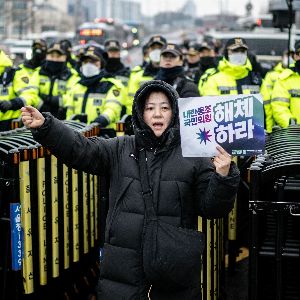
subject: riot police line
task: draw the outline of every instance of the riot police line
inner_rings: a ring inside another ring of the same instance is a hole
[[[1,271],[2,275],[1,286],[2,299],[63,299],[86,299],[93,294],[101,266],[101,251],[104,241],[105,219],[106,217],[109,185],[106,178],[84,173],[67,167],[58,160],[49,151],[33,140],[31,132],[23,127],[0,133],[1,181],[1,229],[0,238],[5,246],[2,250]],[[228,235],[231,240],[236,236],[236,211],[234,210],[229,217],[229,221],[222,219],[205,219],[198,216],[198,230],[206,234],[206,245],[202,259],[203,267],[201,273],[201,281],[202,299],[218,299],[225,296],[225,244]],[[64,121],[67,125],[88,137],[97,136],[107,137],[112,135],[112,130],[101,129],[94,124],[89,125],[73,121]],[[117,131],[113,134],[119,136],[128,131],[128,124],[120,121],[117,125]]]

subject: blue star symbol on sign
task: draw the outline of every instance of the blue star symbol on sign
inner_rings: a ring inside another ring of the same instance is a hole
[[[210,132],[210,130],[206,131],[204,127],[203,132],[199,127],[199,133],[195,133],[199,136],[196,138],[200,140],[200,145],[203,141],[204,142],[206,146],[206,142],[208,141],[211,142],[210,137],[213,135],[209,134]]]

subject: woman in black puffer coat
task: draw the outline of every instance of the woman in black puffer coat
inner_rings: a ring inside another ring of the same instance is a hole
[[[143,267],[142,248],[145,208],[141,185],[138,160],[139,151],[146,151],[147,166],[156,214],[162,220],[177,227],[196,229],[198,215],[209,218],[225,217],[232,209],[239,182],[239,172],[235,165],[231,163],[229,155],[223,149],[213,162],[206,158],[183,158],[180,145],[179,122],[177,100],[178,96],[175,90],[165,82],[153,80],[146,83],[137,91],[133,106],[133,124],[135,136],[127,136],[110,139],[86,138],[69,128],[49,114],[41,114],[35,109],[31,107],[22,108],[22,119],[25,125],[32,130],[34,138],[43,145],[49,147],[54,155],[73,168],[94,174],[110,174],[109,209],[107,219],[104,254],[98,288],[98,300],[111,300],[148,299],[148,293],[151,286],[151,299],[200,299],[200,285],[182,289],[168,290],[151,284],[145,275]]]

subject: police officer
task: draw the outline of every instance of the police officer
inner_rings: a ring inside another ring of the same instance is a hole
[[[198,48],[200,61],[200,68],[199,77],[195,79],[198,80],[197,83],[198,83],[201,76],[205,73],[208,69],[217,67],[217,62],[216,55],[213,44],[208,42],[204,42],[200,44]]]
[[[22,76],[19,74],[21,70],[12,68],[13,63],[7,55],[1,50],[0,53],[0,131],[4,131],[12,129],[11,126],[11,121],[20,117],[20,108],[26,105],[31,105],[36,106],[38,100],[37,91],[37,86],[33,86],[31,78],[28,74],[23,74]]]
[[[271,104],[272,94],[275,82],[278,80],[280,74],[288,67],[289,63],[293,65],[293,60],[290,56],[288,51],[285,51],[282,57],[282,61],[277,64],[272,70],[268,72],[263,80],[263,82],[261,88],[261,93],[263,97],[264,101],[265,120],[266,130],[268,133],[272,132],[272,129],[275,124],[273,117],[272,109]]]
[[[76,57],[72,52],[72,44],[68,39],[64,39],[59,42],[62,48],[66,54],[67,58],[67,66],[71,71],[74,75],[74,73],[77,74],[78,72],[78,61],[77,63]]]
[[[196,83],[195,77],[199,77],[198,82],[200,78],[199,74],[200,68],[200,57],[198,49],[199,49],[199,44],[193,44],[191,45],[190,45],[187,51],[187,56],[186,54],[187,60],[185,66],[184,64],[185,71],[185,75],[189,77]]]
[[[158,73],[155,78],[157,80],[162,80],[168,83],[174,87],[178,93],[181,98],[194,97],[199,96],[197,85],[190,79],[184,75],[183,60],[183,54],[179,46],[172,43],[168,43],[162,48],[160,62],[160,68]]]
[[[38,83],[40,101],[38,105],[38,109],[42,112],[51,112],[55,116],[60,119],[65,119],[65,97],[67,90],[73,87],[73,85],[80,79],[77,75],[72,73],[66,64],[67,56],[65,52],[61,47],[60,43],[53,43],[47,51],[46,59],[44,64],[37,71],[38,75],[36,79]]]
[[[130,68],[126,67],[125,66],[121,61],[121,47],[118,41],[116,40],[107,40],[104,45],[105,49],[107,53],[107,58],[104,70],[105,70],[108,76],[109,77],[113,77],[119,80],[123,83],[123,85],[127,87],[129,78],[130,76]]]
[[[277,81],[275,82],[272,94],[271,105],[274,119],[276,124],[283,128],[287,128],[289,124],[294,123],[300,124],[300,62],[300,41],[295,42],[295,51],[293,57],[295,61],[294,65],[287,68],[280,74]]]
[[[218,67],[213,69],[208,69],[201,78],[198,86],[200,94],[204,96],[206,95],[251,94],[259,93],[262,80],[259,74],[255,73],[252,69],[251,61],[248,58],[248,47],[246,42],[244,39],[237,37],[238,38],[229,39],[225,46],[224,55],[223,59],[219,62]]]
[[[156,76],[159,70],[159,66],[161,50],[166,43],[167,42],[165,38],[159,35],[156,35],[151,37],[147,44],[149,51],[148,50],[150,62],[146,65],[144,69],[134,69],[132,70],[128,84],[128,94],[126,106],[127,108],[127,114],[131,114],[131,109],[133,101],[133,98],[136,92],[143,83],[152,79]]]
[[[30,77],[34,72],[34,71],[44,63],[46,57],[47,49],[47,44],[45,40],[41,39],[36,39],[33,41],[32,48],[32,55],[31,59],[27,60],[25,60],[23,64],[19,65],[19,68],[23,70],[21,77],[22,76],[26,76],[27,73]]]
[[[119,120],[123,101],[124,91],[122,90],[123,86],[120,81],[113,78],[104,77],[104,72],[100,69],[104,61],[99,48],[91,46],[86,51],[81,58],[82,61],[82,65],[81,69],[82,77],[78,83],[74,85],[67,95],[68,99],[67,104],[67,118],[74,118],[74,115],[87,114],[87,123],[95,122],[99,123],[101,127],[106,127],[115,128],[115,122]]]

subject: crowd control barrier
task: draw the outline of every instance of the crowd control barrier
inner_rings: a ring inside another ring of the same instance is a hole
[[[266,144],[266,155],[258,156],[250,168],[251,185],[250,192],[250,203],[249,207],[250,223],[249,276],[249,300],[293,300],[300,299],[300,287],[299,283],[300,273],[300,161],[300,126],[295,125],[284,129],[278,129],[271,134]]]
[[[0,298],[4,300],[25,299],[87,299],[93,292],[97,282],[99,271],[99,250],[103,244],[107,197],[107,192],[105,178],[77,171],[66,166],[46,149],[33,140],[30,131],[23,128],[0,133],[0,236],[1,240],[0,255]],[[95,126],[87,126],[78,122],[66,121],[67,125],[87,136],[94,136],[99,135],[99,128]]]
[[[47,149],[36,142],[29,131],[23,127],[0,133],[0,238],[1,242],[0,253],[0,299],[6,300],[29,299],[77,299],[91,299],[98,280],[101,256],[101,251],[104,241],[104,235],[108,198],[108,183],[105,178],[77,171],[66,166]],[[198,229],[204,232],[206,237],[206,245],[202,259],[203,263],[201,274],[201,280],[202,300],[226,299],[225,278],[225,239],[228,235],[227,219],[214,219],[210,220],[198,217]],[[132,128],[127,128],[126,122],[118,122],[116,133],[109,129],[100,129],[95,125],[88,125],[74,121],[64,121],[66,125],[88,137],[100,135],[104,137],[120,136],[132,132]]]

